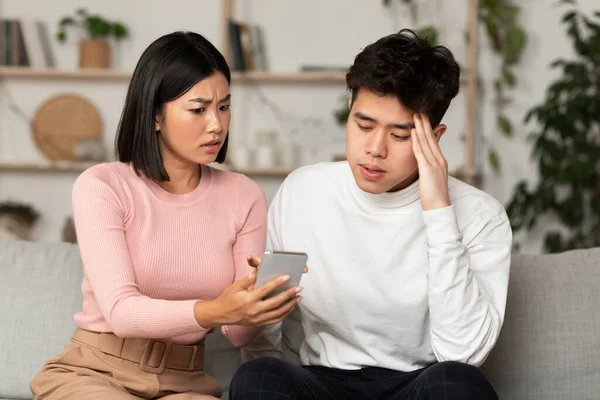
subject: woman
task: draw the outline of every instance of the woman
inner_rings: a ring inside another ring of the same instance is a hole
[[[298,287],[267,300],[261,300],[286,279],[281,277],[254,290],[255,273],[247,258],[264,252],[266,232],[266,202],[262,190],[246,176],[213,169],[207,164],[225,161],[230,119],[230,71],[223,57],[213,45],[200,35],[188,32],[176,32],[159,38],[144,51],[133,74],[116,138],[117,162],[98,165],[83,172],[73,187],[74,218],[85,273],[82,288],[84,298],[82,311],[74,316],[77,329],[61,354],[49,360],[30,385],[35,399],[206,399],[222,395],[218,382],[203,372],[204,337],[213,329],[220,328],[235,346],[245,346],[257,337],[262,327],[282,321],[300,299]]]

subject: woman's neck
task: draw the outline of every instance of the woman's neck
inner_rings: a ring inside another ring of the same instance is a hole
[[[174,194],[186,194],[191,192],[197,188],[201,178],[201,170],[200,165],[196,164],[173,160],[168,159],[168,157],[164,157],[163,160],[166,171],[170,179],[169,181],[158,182],[159,186],[168,192]]]

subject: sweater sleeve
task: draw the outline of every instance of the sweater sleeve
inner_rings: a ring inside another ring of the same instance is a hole
[[[72,193],[72,200],[76,233],[83,263],[85,277],[89,282],[104,318],[114,334],[121,337],[134,337],[159,339],[202,331],[194,316],[195,300],[171,301],[151,298],[141,294],[137,285],[125,235],[127,221],[130,210],[120,179],[110,167],[101,165],[85,171],[75,182]]]
[[[261,188],[248,178],[242,176],[241,182],[237,186],[238,217],[241,222],[241,228],[238,233],[233,248],[233,253],[235,268],[235,281],[242,279],[248,275],[252,269],[247,262],[247,257],[251,255],[260,256],[265,252],[267,207],[266,198]],[[244,347],[256,339],[262,331],[263,327],[251,327],[235,325],[225,325],[221,328],[223,333],[235,347]]]
[[[432,346],[438,361],[459,361],[478,366],[482,364],[497,341],[504,317],[509,275],[512,238],[512,232],[507,216],[503,210],[495,215],[485,212],[476,215],[465,229],[475,233],[468,243],[463,243],[463,237],[457,223],[454,207],[450,206],[442,209],[425,211],[424,216],[429,253],[428,291],[431,325]]]

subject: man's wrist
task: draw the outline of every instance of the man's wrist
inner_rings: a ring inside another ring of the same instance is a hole
[[[426,228],[426,233],[429,246],[435,246],[439,244],[460,241],[462,240],[461,233],[456,218],[454,207],[451,205],[446,207],[424,211],[423,216]]]
[[[451,203],[449,198],[445,198],[447,199],[442,199],[431,202],[424,202],[422,205],[423,211],[430,211],[438,209],[445,208],[451,206]]]

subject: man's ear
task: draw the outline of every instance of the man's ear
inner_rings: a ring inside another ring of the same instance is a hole
[[[447,126],[443,124],[439,124],[433,131],[433,133],[436,138],[438,142],[446,131],[447,130]]]
[[[353,102],[352,98],[349,98],[348,101],[348,109],[350,110],[352,107]]]

